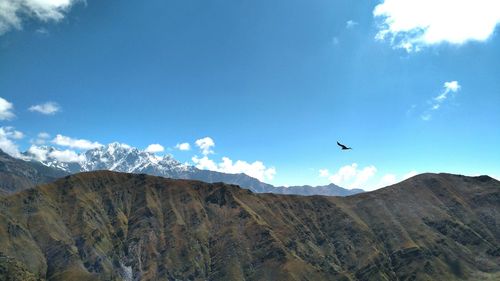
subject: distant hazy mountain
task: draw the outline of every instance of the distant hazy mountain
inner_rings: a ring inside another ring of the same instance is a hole
[[[0,150],[0,195],[8,194],[33,187],[39,184],[53,181],[68,174],[61,170],[45,166],[40,163],[23,161],[12,157]]]
[[[424,174],[380,190],[347,197],[293,196],[270,194],[255,194],[232,185],[168,179],[151,176],[100,171],[74,175],[9,196],[0,197],[0,280],[45,280],[49,281],[112,280],[206,280],[259,281],[348,280],[352,281],[383,280],[500,280],[500,182],[486,176],[468,177],[444,174]]]
[[[329,196],[333,195],[338,196],[348,196],[364,192],[364,190],[360,189],[346,189],[338,186],[332,183],[328,185],[322,186],[313,186],[307,185],[301,186],[279,187],[275,187],[281,191],[274,193],[285,194],[311,195],[322,195]]]
[[[46,152],[42,158],[38,155],[30,151],[24,153],[25,157],[38,161],[49,167],[60,169],[68,173],[74,173],[101,170],[105,170],[138,174],[142,173],[151,175],[177,179],[190,179],[203,181],[211,183],[218,182],[222,182],[230,184],[235,184],[259,193],[276,193],[283,194],[316,195],[345,196],[363,192],[361,189],[349,190],[339,187],[333,184],[317,187],[303,186],[287,187],[277,187],[262,182],[245,174],[230,174],[198,169],[198,168],[178,162],[171,155],[160,156],[126,145],[118,143],[112,143],[105,146],[89,150],[79,156],[78,160],[70,163],[58,161],[53,157],[47,156],[56,149],[46,146],[37,148]]]

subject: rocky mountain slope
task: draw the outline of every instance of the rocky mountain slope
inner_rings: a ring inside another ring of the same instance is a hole
[[[40,163],[23,161],[12,157],[0,150],[0,195],[10,194],[18,191],[34,187],[39,184],[50,182],[68,174],[61,170],[48,167]]]
[[[290,187],[278,187],[262,182],[243,173],[237,174],[230,174],[206,170],[202,170],[192,166],[178,162],[170,155],[158,156],[154,154],[143,151],[133,147],[115,142],[102,147],[89,150],[79,156],[79,160],[70,162],[61,162],[50,156],[55,148],[46,146],[38,147],[36,151],[27,151],[24,154],[27,159],[32,159],[46,166],[59,169],[71,174],[81,172],[101,170],[106,170],[130,173],[141,173],[169,178],[198,180],[211,183],[216,182],[223,182],[231,184],[235,184],[259,193],[295,194],[302,195],[318,195],[345,196],[363,192],[363,190],[359,189],[348,190],[337,186],[333,184],[319,187],[300,186]]]
[[[10,280],[20,280],[17,274],[44,280],[328,280],[496,280],[500,277],[500,182],[488,177],[467,177],[444,174],[424,174],[378,191],[346,197],[301,196],[252,193],[236,186],[219,183],[210,184],[197,181],[173,180],[157,177],[101,171],[72,175],[52,183],[0,198],[0,268],[11,270]]]

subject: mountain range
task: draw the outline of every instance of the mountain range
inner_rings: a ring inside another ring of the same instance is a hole
[[[46,166],[67,174],[100,170],[105,170],[121,172],[151,175],[177,179],[188,179],[204,181],[209,183],[220,182],[231,184],[235,184],[259,193],[266,193],[310,195],[347,196],[363,192],[363,189],[346,189],[333,184],[322,186],[292,186],[288,187],[278,186],[274,186],[260,181],[243,173],[237,174],[231,174],[199,169],[193,166],[181,163],[175,159],[170,155],[159,156],[127,145],[115,142],[107,145],[89,150],[79,155],[70,162],[65,162],[58,160],[53,156],[53,152],[59,152],[56,148],[48,146],[41,146],[29,150],[23,153],[24,159],[34,163],[40,163]]]
[[[32,188],[39,184],[50,182],[67,175],[68,173],[62,170],[49,167],[41,163],[30,161],[25,161],[18,159],[12,157],[0,150],[0,195],[11,194],[26,189]]]
[[[395,185],[371,192],[345,197],[303,196],[268,194],[256,194],[236,186],[222,183],[213,184],[189,180],[176,180],[137,174],[98,171],[76,174],[14,194],[0,197],[0,280],[75,280],[278,280],[353,280],[500,280],[500,182],[486,176],[470,177],[446,174],[422,174]]]

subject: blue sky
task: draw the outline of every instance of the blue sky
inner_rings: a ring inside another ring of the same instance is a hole
[[[178,160],[214,170],[254,173],[267,182],[277,185],[326,184],[332,181],[343,186],[371,189],[398,181],[414,173],[441,172],[500,175],[500,70],[499,9],[471,1],[456,4],[449,0],[441,0],[439,6],[427,1],[407,1],[404,7],[399,0],[373,1],[201,1],[95,1],[47,0],[33,6],[12,6],[13,13],[0,16],[0,147],[14,154],[44,142],[64,150],[83,151],[90,143],[104,144],[117,141],[144,149],[151,144],[162,145],[150,148],[158,153],[171,153]],[[341,152],[336,145],[337,139],[353,147],[353,151]],[[189,143],[189,150],[178,150],[176,144]]]

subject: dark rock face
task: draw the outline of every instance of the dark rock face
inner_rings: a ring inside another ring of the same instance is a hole
[[[39,184],[53,181],[68,174],[63,171],[44,166],[43,164],[36,162],[29,162],[14,158],[0,150],[0,195],[10,194],[22,190],[34,187]]]
[[[252,193],[234,186],[221,183],[211,184],[196,181],[172,180],[157,177],[109,172],[92,172],[69,176],[56,182],[0,198],[0,250],[4,258],[0,257],[0,274],[22,272],[29,278],[49,280],[360,280],[500,280],[500,182],[484,178],[472,178],[442,174],[424,174],[382,190],[345,197],[300,196]]]

